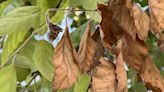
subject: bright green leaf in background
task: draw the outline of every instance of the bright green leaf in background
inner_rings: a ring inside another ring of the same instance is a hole
[[[131,82],[127,85],[130,85],[130,89],[129,87],[128,92],[147,92],[147,90],[143,83],[138,83],[137,78],[136,72],[130,69],[129,71],[128,69],[128,78],[130,81]]]
[[[75,92],[87,92],[87,90],[89,86],[91,81],[91,77],[90,76],[86,74],[81,74],[83,75],[79,75],[78,78],[78,79],[75,84],[74,91]]]
[[[143,7],[144,7],[148,5],[148,0],[132,0],[135,2],[140,4],[142,8]]]
[[[16,78],[16,73],[15,66],[13,65],[9,65],[11,66],[8,66],[2,69],[0,69],[0,92],[16,92],[17,85],[16,84],[17,79]]]
[[[30,28],[38,26],[40,19],[40,8],[36,6],[25,6],[27,7],[22,7],[15,9],[14,10],[7,13],[6,16],[2,17],[0,17],[0,35],[7,34],[14,32],[21,31],[28,31]]]
[[[84,7],[82,8],[89,10],[93,10],[97,9],[97,3],[105,3],[109,0],[69,0],[69,5],[74,7],[80,5]],[[87,12],[86,10],[86,14],[90,15],[95,21],[100,21],[101,19],[100,14],[98,12],[94,12],[94,15],[93,12]]]
[[[36,45],[36,47],[33,58],[35,66],[36,66],[37,70],[39,70],[39,71],[42,75],[44,77],[50,81],[52,81],[53,75],[53,67],[52,62],[53,52],[53,48],[51,44],[44,40],[39,41]]]

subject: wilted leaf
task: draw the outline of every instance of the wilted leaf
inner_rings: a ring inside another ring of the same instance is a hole
[[[2,69],[0,69],[0,88],[1,92],[16,92],[17,85],[16,84],[17,80],[16,77],[16,73],[15,66],[13,65],[9,65],[11,66],[8,66]]]
[[[82,71],[86,71],[90,70],[91,66],[93,64],[94,56],[95,58],[96,48],[97,48],[96,45],[97,45],[95,41],[94,41],[90,35],[90,33],[92,25],[92,20],[89,22],[84,34],[83,35],[82,40],[81,40],[78,52],[78,62]]]
[[[109,3],[108,8],[112,13],[112,17],[126,32],[131,35],[133,39],[136,39],[136,35],[138,34],[139,39],[144,40],[147,38],[148,31],[149,27],[149,19],[147,15],[134,3],[130,2],[132,1],[126,0],[113,0]]]
[[[164,92],[164,81],[162,77],[159,72],[159,71],[156,67],[152,61],[150,57],[149,57],[145,59],[145,62],[142,66],[142,67],[139,72],[139,75],[143,82],[145,82],[145,84],[148,89],[152,89],[153,91],[154,92]]]
[[[78,72],[79,70],[74,52],[75,52],[75,49],[74,49],[70,40],[68,29],[68,27],[66,27],[65,32],[61,40],[58,44],[55,49],[55,54],[53,59],[53,63],[55,67],[54,75],[53,86],[56,89],[61,89],[70,88],[75,82],[77,78]]]
[[[127,85],[127,75],[126,71],[124,67],[124,63],[122,53],[120,52],[121,53],[117,56],[116,61],[116,72],[115,70],[117,77],[118,82],[117,85],[116,92],[128,92]]]
[[[128,34],[127,34],[123,36],[122,41],[122,45],[123,43],[122,51],[123,57],[125,61],[129,66],[138,71],[140,68],[142,64],[144,64],[146,57],[147,59],[148,53],[148,46],[144,43],[145,42],[137,38],[135,42]]]
[[[99,61],[100,58],[104,56],[104,48],[101,40],[100,33],[100,28],[99,27],[97,28],[96,29],[94,33],[93,32],[92,39],[98,44],[96,45],[97,47],[95,55],[94,62],[92,66],[93,67],[97,66],[100,62]]]
[[[109,92],[109,91],[111,92],[115,92],[116,88],[116,81],[115,68],[111,61],[109,61],[102,57],[103,58],[100,58],[101,65],[100,63],[95,69],[92,76],[91,91],[92,92]]]
[[[42,41],[38,41],[36,45],[37,47],[36,46],[35,51],[33,57],[34,63],[36,68],[43,76],[44,77],[48,80],[51,81],[53,77],[53,70],[52,61],[51,63],[53,56],[52,57],[53,53],[53,49],[52,45],[44,40],[40,40]]]
[[[133,17],[135,26],[136,26],[137,30],[138,37],[142,40],[145,40],[147,38],[150,24],[150,22],[149,18],[145,12],[144,14],[144,12],[140,7],[133,3],[132,6],[133,4],[132,9],[132,11],[131,9]]]
[[[159,33],[164,30],[164,1],[162,0],[149,0],[149,7],[151,22],[151,26],[153,30],[155,33]]]
[[[59,33],[60,31],[61,33],[62,28],[61,28],[58,26],[52,23],[47,22],[49,23],[48,24],[50,32],[48,33],[48,37],[50,41],[54,41],[57,37]]]
[[[122,30],[118,25],[112,18],[112,15],[111,10],[110,12],[107,6],[102,4],[98,4],[98,6],[97,4],[98,8],[101,12],[102,19],[100,25],[100,33],[102,41],[103,44],[105,48],[111,49],[112,45],[114,45],[117,41],[117,37],[115,37],[119,35],[122,34],[123,31]]]

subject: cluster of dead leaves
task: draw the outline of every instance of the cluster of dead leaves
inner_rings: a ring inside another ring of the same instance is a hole
[[[138,76],[148,89],[150,89],[154,92],[164,92],[164,81],[149,55],[148,51],[149,49],[145,42],[148,36],[148,31],[150,30],[156,34],[160,34],[159,45],[160,49],[164,49],[164,36],[162,32],[164,28],[164,1],[160,0],[149,0],[150,17],[136,4],[129,0],[110,0],[108,5],[98,4],[97,6],[101,13],[102,19],[100,25],[92,35],[91,35],[90,31],[92,26],[92,20],[88,22],[88,25],[83,35],[82,39],[80,43],[78,53],[75,49],[72,44],[69,36],[68,27],[66,26],[65,32],[61,40],[58,44],[55,49],[55,53],[53,63],[55,67],[53,85],[54,89],[63,89],[70,88],[75,82],[77,78],[78,73],[88,72],[89,71],[92,77],[91,88],[91,92],[128,92],[127,85],[127,74],[123,64],[127,64],[130,67],[136,71]],[[112,52],[115,57],[114,62],[104,57],[104,51]]]

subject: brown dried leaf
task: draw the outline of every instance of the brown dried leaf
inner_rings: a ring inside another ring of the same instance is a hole
[[[104,48],[102,43],[101,40],[99,28],[100,27],[96,28],[95,32],[93,33],[92,38],[97,44],[96,47],[97,45],[96,53],[95,54],[95,58],[94,62],[95,62],[99,63],[99,59],[104,56]]]
[[[137,33],[139,37],[141,40],[145,40],[147,38],[150,24],[150,20],[146,13],[143,11],[142,10],[140,7],[135,4],[133,4],[132,9],[132,13],[135,25],[137,29]]]
[[[100,33],[102,40],[102,42],[105,48],[111,49],[112,45],[114,45],[123,33],[122,28],[119,27],[116,21],[112,19],[112,15],[111,11],[109,11],[108,7],[105,5],[101,4],[97,4],[98,9],[101,11],[102,21],[101,19],[100,28]]]
[[[126,71],[124,67],[124,63],[122,53],[120,52],[121,53],[117,56],[116,61],[116,72],[115,70],[117,77],[118,82],[117,85],[116,92],[128,92],[127,85],[127,75]]]
[[[110,92],[108,91],[112,92],[115,92],[116,85],[116,81],[115,68],[112,62],[108,61],[104,58],[103,57],[101,58],[100,59],[101,64],[100,64],[96,67],[92,77],[91,90],[91,92]]]
[[[164,0],[149,0],[149,9],[150,13],[151,25],[152,28],[155,33],[159,33],[164,30]]]
[[[87,71],[91,69],[91,65],[93,64],[94,56],[95,58],[96,48],[97,48],[96,45],[97,45],[95,41],[91,38],[90,33],[90,32],[92,25],[92,20],[90,21],[89,22],[84,34],[83,35],[82,39],[80,43],[78,54],[78,58],[79,58],[78,62],[80,67],[82,71]]]
[[[139,72],[139,75],[143,82],[145,82],[145,84],[148,89],[152,89],[153,91],[154,92],[164,92],[164,81],[158,70],[154,64],[153,63],[150,57],[149,57],[145,60],[145,64],[142,65],[142,67]]]
[[[145,63],[145,59],[147,58],[148,54],[148,46],[144,43],[145,42],[137,38],[135,42],[128,34],[127,34],[123,36],[122,41],[122,45],[123,43],[122,47],[122,51],[123,57],[125,61],[129,66],[138,71],[140,69],[141,65]]]
[[[118,22],[116,23],[120,23],[119,24],[126,32],[131,35],[133,39],[136,39],[136,34],[138,34],[139,39],[144,40],[148,37],[147,36],[149,28],[149,17],[136,5],[129,0],[113,0],[110,2],[109,3],[108,7],[109,9],[112,13],[112,18]]]
[[[74,52],[75,50],[72,45],[70,39],[68,29],[68,27],[66,27],[65,32],[61,40],[56,47],[55,52],[54,58],[53,59],[53,63],[55,67],[54,76],[53,85],[54,89],[63,89],[71,87],[75,82],[76,81],[79,69],[77,63],[75,62],[77,62],[74,55],[75,55]]]
[[[50,32],[48,33],[48,37],[50,41],[54,41],[57,37],[59,33],[59,31],[60,33],[62,29],[63,31],[63,29],[59,27],[59,26],[52,23],[48,22],[48,19],[47,22]]]

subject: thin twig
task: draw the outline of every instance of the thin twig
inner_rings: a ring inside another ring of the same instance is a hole
[[[57,8],[51,8],[47,10],[50,11],[66,11],[64,10],[73,12],[76,11],[88,11],[92,12],[95,11],[99,11],[96,9],[92,10],[82,9],[77,9],[71,8],[67,9]]]
[[[32,82],[39,74],[39,72],[35,72],[33,75],[32,79],[31,79],[25,87],[22,92],[25,92],[28,87],[29,87]]]

